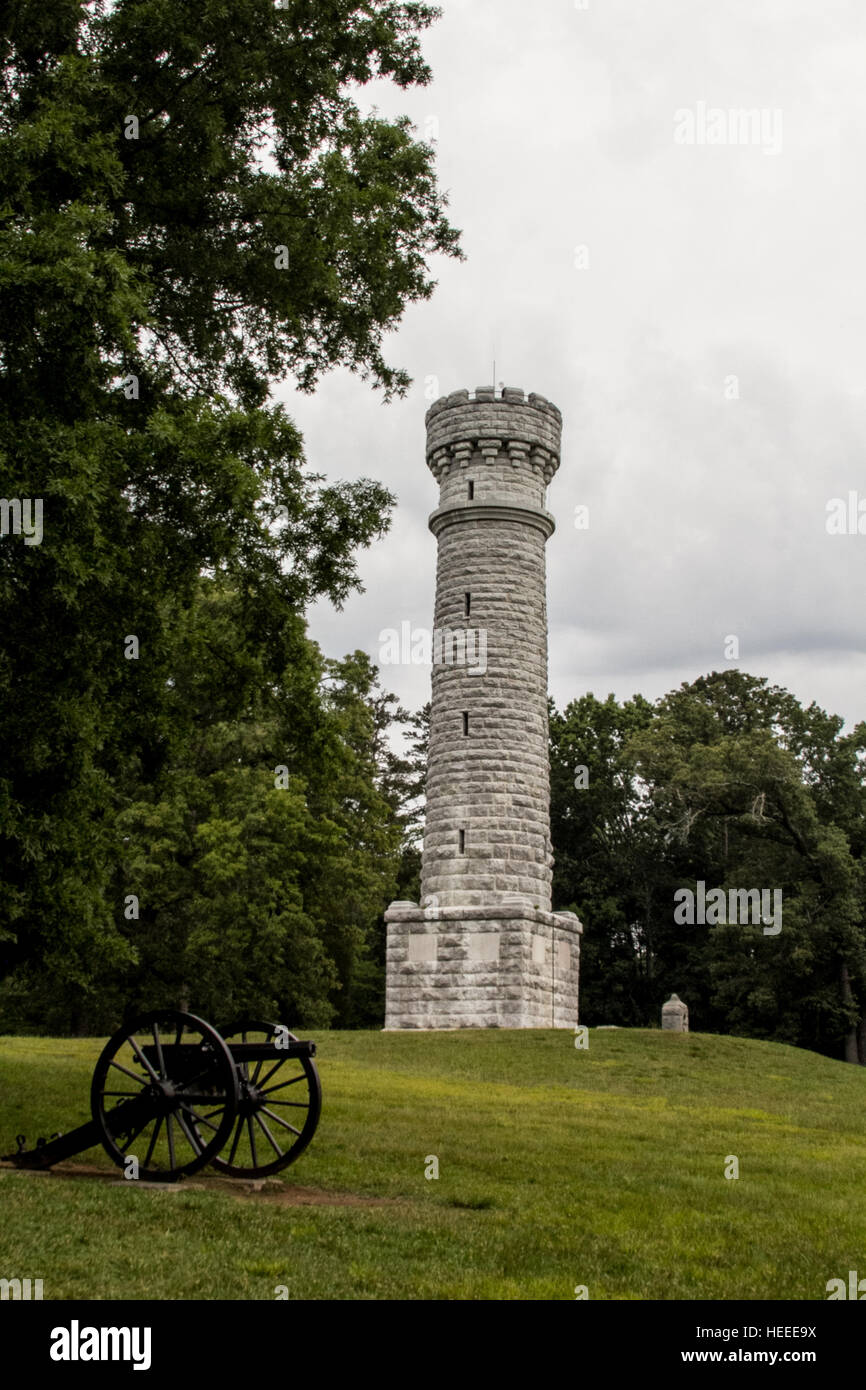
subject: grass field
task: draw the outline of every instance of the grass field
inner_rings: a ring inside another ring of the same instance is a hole
[[[827,1299],[826,1282],[856,1269],[866,1277],[866,1071],[790,1047],[716,1036],[623,1030],[590,1032],[588,1051],[577,1050],[567,1032],[476,1032],[431,1034],[327,1033],[316,1035],[324,1092],[323,1118],[313,1143],[297,1164],[255,1195],[220,1178],[192,1178],[175,1190],[144,1189],[122,1179],[99,1148],[75,1161],[91,1168],[77,1177],[69,1164],[58,1177],[0,1170],[0,1277],[42,1278],[45,1298],[273,1299],[278,1285],[293,1299],[572,1299],[583,1284],[590,1299]],[[90,1075],[102,1041],[0,1038],[0,1151],[9,1151],[19,1130],[30,1137],[71,1128],[87,1119]],[[424,1178],[427,1156],[439,1158],[439,1180]],[[739,1159],[739,1179],[723,1176],[730,1155]]]

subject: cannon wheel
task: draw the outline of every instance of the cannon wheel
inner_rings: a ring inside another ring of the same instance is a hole
[[[109,1039],[96,1065],[91,1085],[91,1112],[105,1150],[119,1166],[125,1167],[132,1156],[138,1160],[137,1177],[151,1181],[170,1181],[193,1173],[205,1165],[224,1145],[232,1129],[238,1105],[238,1083],[233,1058],[217,1030],[193,1014],[172,1010],[160,1010],[141,1014]],[[143,1102],[125,1130],[112,1121],[112,1110],[130,1101]]]
[[[233,1136],[221,1154],[211,1160],[214,1168],[233,1177],[258,1178],[273,1174],[295,1161],[307,1147],[317,1127],[321,1110],[321,1084],[315,1064],[311,1057],[283,1055],[275,1049],[275,1061],[238,1062],[239,1101]],[[298,1039],[282,1026],[248,1018],[227,1028],[222,1035],[230,1047],[232,1042],[273,1043],[279,1033],[290,1042]]]

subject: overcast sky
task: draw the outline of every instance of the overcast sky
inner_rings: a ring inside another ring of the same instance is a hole
[[[385,354],[415,378],[407,398],[391,404],[348,373],[332,373],[312,397],[279,391],[304,433],[310,466],[333,479],[367,476],[382,480],[399,498],[389,536],[360,557],[365,589],[339,612],[321,603],[310,614],[310,632],[330,657],[363,647],[377,660],[382,628],[432,626],[436,545],[426,526],[438,492],[423,458],[428,397],[491,382],[495,355],[497,381],[548,396],[564,413],[562,465],[547,494],[558,528],[547,546],[550,690],[560,708],[586,691],[655,697],[710,670],[737,665],[855,722],[866,717],[864,599],[865,534],[827,534],[827,503],[855,491],[866,509],[866,177],[865,0],[655,0],[534,0],[444,0],[444,16],[422,39],[435,78],[429,87],[405,94],[382,84],[364,93],[386,116],[407,112],[424,136],[437,135],[438,172],[468,259],[433,262],[437,288],[431,301],[411,308]],[[430,667],[383,667],[382,682],[413,709],[429,698]],[[589,530],[574,529],[575,506],[589,507]],[[726,660],[725,639],[737,636],[740,661]],[[740,110],[759,112],[755,125],[740,126]]]

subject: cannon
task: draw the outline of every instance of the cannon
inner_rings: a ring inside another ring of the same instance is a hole
[[[300,1040],[283,1025],[245,1018],[220,1031],[191,1012],[160,1010],[140,1014],[108,1040],[96,1064],[91,1082],[91,1119],[74,1130],[39,1140],[30,1150],[23,1135],[16,1136],[18,1149],[3,1158],[20,1168],[45,1169],[101,1143],[110,1157],[130,1175],[150,1181],[176,1181],[210,1164],[227,1176],[259,1179],[283,1169],[298,1158],[311,1141],[320,1117],[322,1096],[313,1042]]]

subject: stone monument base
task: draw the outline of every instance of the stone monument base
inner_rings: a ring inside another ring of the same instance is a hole
[[[546,912],[521,904],[423,908],[411,902],[393,902],[387,910],[386,1030],[436,1030],[466,1028],[573,1028],[578,1022],[579,949],[582,925],[575,914]]]

